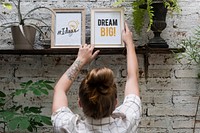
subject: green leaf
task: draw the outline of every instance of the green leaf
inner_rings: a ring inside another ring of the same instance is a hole
[[[23,89],[27,89],[33,82],[34,81],[30,80],[29,81],[21,83],[20,85]]]
[[[34,118],[34,122],[41,122],[41,115],[35,115]]]
[[[37,132],[37,127],[31,122],[30,126],[28,127],[28,131],[33,132],[33,131]]]
[[[0,121],[0,124],[5,124],[7,122],[3,121]]]
[[[16,106],[17,105],[14,105],[10,107],[9,111],[13,112],[15,110]]]
[[[30,107],[29,110],[30,111],[34,113],[41,113],[42,112],[40,107]]]
[[[43,80],[39,80],[38,83],[43,83],[45,81]]]
[[[19,117],[17,117],[13,119],[9,122],[8,123],[8,128],[12,130],[16,130],[18,127],[20,121]]]
[[[49,90],[53,90],[53,87],[51,85],[47,84],[45,84],[45,87]]]
[[[153,19],[154,13],[152,4],[152,0],[148,0],[147,3],[147,11],[149,18],[149,23],[147,31],[149,31],[150,30],[153,23]]]
[[[33,129],[31,125],[28,125],[30,126],[26,129],[30,132],[33,132]]]
[[[23,130],[27,129],[30,125],[29,119],[27,117],[23,117],[20,121],[19,124],[19,128]]]
[[[4,119],[7,121],[11,120],[17,113],[5,110],[4,111],[3,113],[2,111]]]
[[[27,90],[25,89],[17,89],[15,93],[16,96],[20,96],[19,95],[27,93]]]
[[[44,83],[51,84],[53,84],[55,82],[46,80],[45,79]]]
[[[26,86],[28,86],[34,82],[32,80],[28,80],[30,81],[26,82]]]
[[[5,98],[1,98],[0,96],[0,102],[4,102],[5,100]]]
[[[19,95],[21,94],[21,90],[19,89],[16,90],[14,95],[18,96]]]
[[[34,122],[34,125],[40,126],[44,126],[45,125],[41,122]]]
[[[20,105],[16,107],[15,110],[16,111],[18,111],[21,107],[22,109],[22,105]]]
[[[0,101],[0,107],[5,105],[5,103],[1,103]]]
[[[25,107],[24,108],[24,113],[31,113],[31,111],[30,111],[28,106],[27,106]]]
[[[48,95],[49,94],[47,90],[45,89],[40,89],[40,90],[43,94]]]
[[[52,125],[51,118],[46,116],[41,116],[41,118],[42,122],[46,124],[47,125]]]
[[[41,88],[46,87],[44,83],[43,82],[39,84],[38,83],[38,87]]]
[[[139,6],[143,3],[141,3],[137,1],[134,1],[132,7],[133,5],[133,15],[132,13],[134,21],[133,22],[134,28],[137,34],[140,35],[142,28],[144,24],[144,18],[146,10],[145,9],[141,9]]]
[[[41,95],[41,91],[40,91],[36,89],[34,89],[33,92],[36,96],[40,96]]]
[[[0,97],[0,107],[5,105],[5,101],[6,103],[5,99]]]
[[[20,91],[24,94],[27,93],[28,90],[24,89],[23,89]]]
[[[1,91],[0,92],[0,97],[6,97],[6,94]]]
[[[8,3],[3,3],[3,7],[4,7],[10,10],[12,9],[12,4]]]

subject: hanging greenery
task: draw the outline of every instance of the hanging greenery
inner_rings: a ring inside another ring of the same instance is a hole
[[[148,31],[149,31],[153,23],[153,18],[154,14],[153,7],[152,5],[154,1],[158,1],[156,0],[137,0],[133,2],[132,5],[133,13],[132,11],[133,17],[133,23],[135,30],[137,34],[140,34],[142,29],[144,25],[145,14],[147,13],[148,18],[149,20],[149,24],[147,30]],[[163,3],[168,10],[168,11],[172,12],[174,11],[179,12],[180,10],[179,6],[178,5],[178,1],[176,0],[162,0],[163,2]],[[113,6],[118,6],[127,1],[125,0],[119,0],[113,4],[115,5]]]

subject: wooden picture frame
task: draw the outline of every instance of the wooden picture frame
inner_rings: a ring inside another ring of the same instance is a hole
[[[106,48],[108,47],[113,48],[117,48],[124,47],[124,44],[122,40],[122,31],[124,28],[124,12],[123,8],[97,8],[95,9],[91,9],[91,44],[93,44],[96,46],[94,47]]]
[[[80,48],[78,47],[82,44],[85,44],[85,9],[83,8],[71,8],[67,9],[54,9],[52,10],[56,13],[52,15],[52,23],[51,44],[51,48]]]

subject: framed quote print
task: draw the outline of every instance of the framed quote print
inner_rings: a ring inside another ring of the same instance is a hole
[[[56,13],[53,15],[52,16],[52,24],[51,43],[51,48],[78,48],[81,44],[85,44],[85,9],[83,8],[78,8],[74,9],[54,9],[52,10]]]
[[[91,9],[91,44],[95,44],[95,47],[103,47],[101,48],[108,47],[116,47],[116,48],[120,47],[124,47],[124,45],[122,39],[122,31],[124,28],[124,13],[123,8],[103,8],[99,9]]]

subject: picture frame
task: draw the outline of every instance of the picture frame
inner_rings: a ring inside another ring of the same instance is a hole
[[[124,47],[124,44],[122,40],[122,31],[124,28],[124,9],[122,8],[93,8],[95,9],[91,9],[91,44],[93,44],[96,46],[94,47],[105,48],[117,48]]]
[[[52,16],[52,24],[51,29],[52,27],[51,38],[51,48],[78,48],[81,46],[79,45],[85,44],[85,8],[70,8],[66,9],[53,9],[54,13]]]

